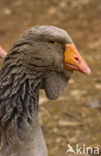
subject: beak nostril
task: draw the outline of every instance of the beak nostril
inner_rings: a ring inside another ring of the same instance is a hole
[[[80,65],[81,62],[78,57],[74,57],[74,58]]]

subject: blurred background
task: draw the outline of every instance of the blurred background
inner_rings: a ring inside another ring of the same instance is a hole
[[[75,148],[75,144],[90,146],[99,146],[100,148],[101,142],[101,0],[39,0],[0,0],[0,45],[7,51],[9,51],[13,44],[19,36],[23,32],[30,27],[38,25],[54,25],[66,30],[74,41],[80,52],[83,56],[91,68],[92,72],[91,76],[86,76],[78,72],[74,72],[74,73],[66,88],[65,93],[57,100],[51,101],[46,98],[43,92],[41,92],[40,99],[40,105],[39,109],[40,121],[45,138],[48,148],[49,152],[49,156],[66,156],[67,145],[68,143]]]

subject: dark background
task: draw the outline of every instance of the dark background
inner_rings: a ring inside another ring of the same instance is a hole
[[[68,143],[72,145],[75,150],[75,144],[84,144],[87,146],[99,146],[100,148],[101,142],[101,0],[0,0],[0,44],[5,50],[9,51],[13,44],[19,36],[23,32],[30,27],[37,25],[53,25],[57,26],[66,30],[74,41],[80,52],[83,56],[91,68],[92,72],[91,76],[86,76],[82,74],[77,72],[73,74],[72,78],[69,82],[67,86],[66,92],[58,100],[54,101],[50,101],[45,97],[43,92],[41,92],[40,99],[40,122],[42,126],[43,131],[48,147],[49,152],[49,156],[67,156],[66,152],[67,148],[66,144]]]

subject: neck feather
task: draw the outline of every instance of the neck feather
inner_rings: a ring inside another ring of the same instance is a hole
[[[32,72],[24,69],[24,67],[20,65],[16,65],[12,63],[8,65],[7,61],[6,61],[1,71],[0,72],[0,152],[2,156],[10,156],[14,153],[14,156],[18,156],[39,155],[41,150],[43,152],[42,156],[44,155],[46,156],[47,155],[47,151],[44,139],[41,130],[38,118],[38,107],[39,91],[41,80],[43,76],[43,72],[38,72],[33,70]]]
[[[0,76],[0,115],[1,125],[5,126],[9,124],[12,120],[16,118],[16,126],[20,127],[21,122],[22,118],[23,117],[27,118],[28,122],[31,122],[33,115],[34,112],[37,112],[38,108],[38,97],[40,85],[41,77],[42,77],[42,73],[33,72],[33,74],[24,72],[23,67],[19,65],[18,66],[14,65],[8,65],[8,67],[6,63],[5,64],[1,71]]]

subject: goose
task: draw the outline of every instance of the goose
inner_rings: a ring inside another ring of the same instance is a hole
[[[39,122],[38,112],[39,90],[42,89],[45,91],[46,95],[49,99],[56,99],[64,92],[66,85],[72,74],[74,70],[79,71],[83,73],[88,75],[91,73],[90,69],[86,63],[77,50],[75,45],[72,40],[69,36],[67,32],[60,28],[53,26],[36,26],[31,28],[24,32],[14,44],[5,59],[2,68],[0,72],[0,156],[48,156],[48,153],[46,145]]]

